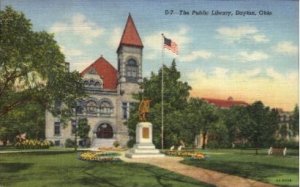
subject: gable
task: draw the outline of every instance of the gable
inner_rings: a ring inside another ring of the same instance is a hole
[[[103,89],[112,90],[116,90],[117,88],[117,70],[102,56],[99,58],[93,63],[80,73],[82,77],[94,77],[98,75],[101,79],[103,83]]]

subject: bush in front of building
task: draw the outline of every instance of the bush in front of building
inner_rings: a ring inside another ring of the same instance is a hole
[[[284,147],[291,149],[299,149],[299,142],[295,141],[287,140],[280,140],[276,141],[273,145],[273,147],[282,148],[286,148]]]
[[[65,140],[65,147],[68,148],[73,148],[75,145],[75,141],[68,138],[68,139]]]
[[[232,147],[231,146],[229,143],[225,142],[220,142],[213,140],[211,142],[210,140],[207,144],[207,147],[211,149],[228,148]]]
[[[20,142],[17,142],[15,145],[16,148],[21,149],[48,149],[50,146],[50,142],[46,140],[41,141],[39,140],[32,140],[28,139]]]

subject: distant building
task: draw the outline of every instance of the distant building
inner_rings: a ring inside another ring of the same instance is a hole
[[[249,104],[243,101],[234,100],[232,97],[228,97],[228,99],[227,100],[211,98],[201,98],[204,100],[210,104],[211,104],[219,108],[226,109],[228,109],[234,106],[248,106]]]
[[[142,60],[143,46],[142,42],[131,15],[129,14],[117,51],[117,69],[101,55],[96,61],[89,65],[80,73],[84,81],[85,90],[88,95],[88,97],[80,101],[80,108],[77,113],[79,118],[87,118],[88,122],[91,128],[89,135],[92,147],[111,147],[114,141],[118,141],[124,147],[129,139],[128,130],[124,123],[129,117],[130,113],[129,113],[131,105],[137,101],[132,98],[132,94],[140,92],[139,85],[142,81]],[[46,113],[46,132],[45,130],[46,139],[52,141],[57,145],[64,145],[66,139],[70,139],[74,140],[74,135],[76,124],[72,119],[67,126],[63,128],[63,125],[58,117],[54,117],[48,110]],[[70,67],[66,62],[66,70]]]
[[[295,135],[291,129],[290,125],[292,114],[293,116],[293,112],[290,112],[284,111],[281,109],[277,109],[279,113],[280,119],[279,127],[277,132],[276,133],[276,138],[279,139],[287,140],[298,141],[298,135]]]

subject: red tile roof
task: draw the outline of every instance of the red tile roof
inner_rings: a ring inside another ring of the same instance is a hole
[[[143,45],[140,37],[138,32],[136,28],[133,20],[130,14],[129,14],[126,25],[124,29],[123,33],[118,49],[119,49],[121,45],[126,45],[139,47],[143,47]]]
[[[95,69],[98,75],[102,78],[103,82],[103,87],[104,89],[115,90],[117,87],[117,71],[106,59],[101,56],[100,58],[99,58],[93,63],[80,73],[81,75],[82,76],[88,72],[93,68]]]
[[[221,108],[229,108],[233,106],[248,106],[249,104],[243,101],[237,101],[233,100],[230,96],[227,100],[218,99],[208,98],[201,98],[203,99],[209,103]]]

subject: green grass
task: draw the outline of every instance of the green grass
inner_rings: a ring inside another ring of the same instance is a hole
[[[299,175],[299,163],[298,150],[288,150],[288,156],[285,157],[281,156],[271,156],[267,155],[267,150],[259,150],[259,154],[255,155],[255,150],[229,150],[221,149],[219,150],[210,150],[200,151],[207,155],[207,159],[203,160],[191,160],[185,159],[182,163],[199,167],[213,170],[248,178],[281,186],[298,186],[299,182],[298,173]]]
[[[68,148],[57,146],[52,146],[48,149],[18,149],[14,146],[0,146],[0,152],[3,151],[37,151],[42,150],[49,151],[47,150],[54,151],[71,151],[75,149],[73,148]]]
[[[187,177],[159,168],[145,164],[136,164],[120,162],[114,163],[106,163],[82,161],[77,159],[77,153],[54,153],[46,152],[44,153],[20,153],[0,154],[0,186],[20,186],[24,187],[45,186],[95,186],[108,187],[106,186],[119,187],[158,187],[160,186],[165,187],[206,186],[210,186]]]

